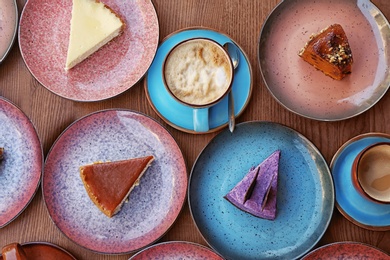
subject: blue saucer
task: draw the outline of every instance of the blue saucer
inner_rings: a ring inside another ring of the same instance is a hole
[[[178,43],[184,40],[197,37],[209,38],[221,44],[222,45],[227,42],[235,42],[225,35],[210,29],[198,28],[189,28],[191,29],[182,30],[174,33],[165,38],[159,47],[153,62],[146,75],[145,86],[145,91],[150,104],[157,114],[167,123],[173,127],[185,132],[196,133],[206,133],[213,132],[220,129],[228,124],[228,107],[227,96],[220,102],[209,109],[209,123],[210,129],[206,132],[196,132],[193,127],[193,109],[177,102],[168,92],[164,85],[162,77],[162,66],[165,57],[171,49]],[[240,60],[238,67],[235,69],[234,80],[232,88],[233,93],[236,118],[242,113],[248,104],[252,91],[252,70],[248,58],[241,48],[236,44],[239,48]]]
[[[336,198],[336,205],[340,212],[349,220],[353,223],[359,226],[367,229],[379,231],[390,230],[390,204],[379,204],[368,200],[361,195],[354,187],[352,183],[352,179],[351,170],[354,159],[365,147],[378,142],[390,142],[390,136],[386,134],[376,133],[369,133],[367,134],[359,135],[346,142],[336,153],[333,158],[330,166],[334,181]]]

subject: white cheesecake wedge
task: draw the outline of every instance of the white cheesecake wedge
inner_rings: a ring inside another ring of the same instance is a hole
[[[124,21],[109,7],[98,0],[73,0],[72,12],[72,16],[70,24],[70,33],[65,70],[69,70],[84,60],[103,46],[122,33],[124,29],[125,25]]]

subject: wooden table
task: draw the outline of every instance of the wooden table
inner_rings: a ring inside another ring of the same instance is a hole
[[[160,40],[177,29],[193,26],[205,26],[221,31],[232,37],[246,52],[252,65],[254,86],[251,100],[247,108],[237,121],[267,120],[283,124],[300,132],[315,144],[329,163],[337,150],[344,142],[357,135],[369,132],[379,132],[390,133],[390,96],[386,95],[370,110],[351,119],[334,122],[324,122],[307,119],[290,112],[281,106],[270,94],[262,80],[257,59],[257,46],[259,34],[262,25],[268,15],[277,4],[278,0],[188,0],[184,1],[172,0],[153,0],[159,17],[160,33]],[[154,118],[167,128],[177,141],[183,152],[189,172],[196,158],[203,148],[217,133],[195,135],[182,132],[171,127],[161,120],[148,103],[142,81],[121,95],[104,101],[88,103],[70,101],[52,93],[42,86],[31,76],[24,63],[16,43],[4,63],[0,65],[0,95],[12,101],[22,109],[32,121],[36,128],[43,146],[45,156],[55,140],[67,126],[77,119],[97,110],[112,108],[126,108],[139,111]],[[45,207],[40,189],[31,203],[19,217],[0,231],[0,247],[11,242],[46,241],[54,243],[66,249],[79,259],[128,259],[132,254],[117,256],[95,254],[77,245],[62,234],[51,220]],[[338,241],[355,241],[370,244],[390,253],[390,231],[380,232],[369,231],[352,224],[335,209],[330,225],[318,246]],[[183,210],[174,225],[160,241],[183,240],[207,245],[195,227],[186,202]],[[372,0],[386,16],[390,19],[390,0]],[[18,0],[20,11],[25,1]]]

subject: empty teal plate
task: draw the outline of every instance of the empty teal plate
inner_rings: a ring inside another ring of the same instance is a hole
[[[328,165],[316,147],[302,135],[292,129],[276,123],[268,122],[249,122],[238,124],[233,135],[226,129],[213,138],[200,154],[193,167],[190,177],[188,195],[190,210],[195,223],[204,238],[211,247],[226,259],[297,259],[307,253],[322,237],[330,222],[334,206],[334,191],[332,179]],[[277,213],[276,219],[272,221],[255,217],[237,208],[224,199],[224,195],[241,180],[251,167],[260,163],[273,152],[277,149],[281,149],[278,184]]]

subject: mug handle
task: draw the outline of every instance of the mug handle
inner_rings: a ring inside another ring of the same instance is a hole
[[[198,132],[207,132],[209,129],[209,113],[208,108],[196,108],[194,109],[193,110],[193,126],[195,131]]]

